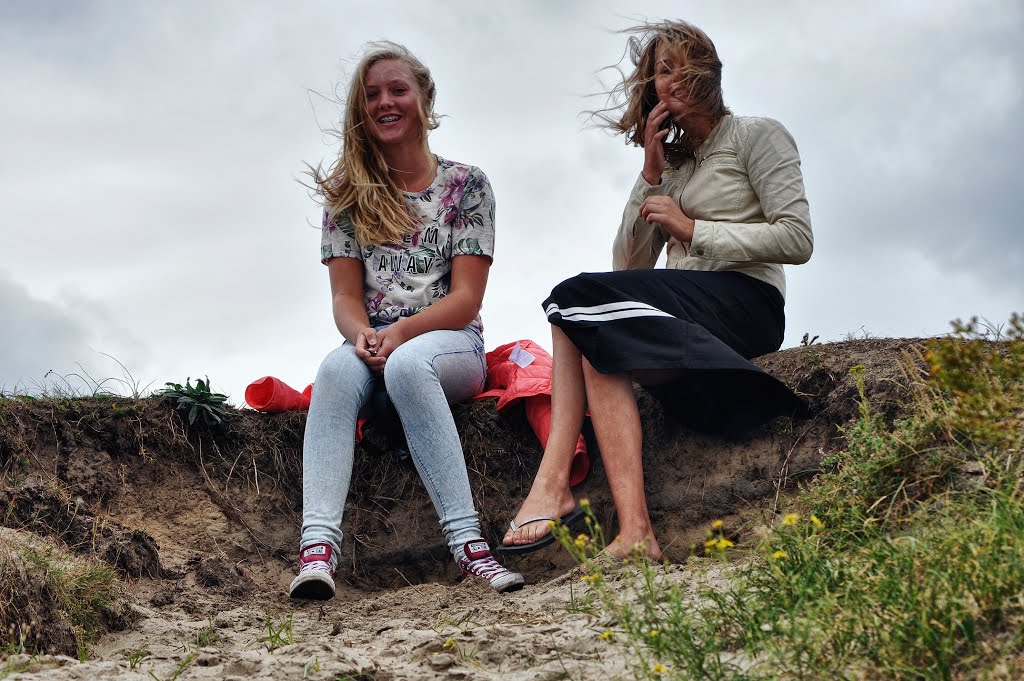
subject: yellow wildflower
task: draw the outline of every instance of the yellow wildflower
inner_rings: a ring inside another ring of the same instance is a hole
[[[715,529],[721,529],[723,526],[723,521],[719,519],[717,519],[712,522],[712,528]]]
[[[660,630],[656,629],[651,629],[648,633],[648,637],[653,639],[658,637],[660,634]]]
[[[824,524],[816,515],[812,514],[810,517],[812,524],[817,528],[822,528]]]
[[[611,640],[615,637],[611,630],[606,630],[600,634],[599,638],[602,640]]]
[[[788,554],[783,550],[777,550],[772,554],[772,558],[779,560],[783,559],[788,557]]]
[[[657,663],[652,666],[652,673],[660,675],[666,671],[666,667],[661,663]]]
[[[792,526],[796,524],[800,519],[800,515],[795,513],[789,513],[784,516],[783,521],[783,525],[788,526]]]
[[[585,548],[587,544],[585,540],[578,538],[574,541],[574,545],[578,548],[581,549]]]
[[[723,537],[719,539],[716,543],[716,547],[719,551],[723,551],[734,546],[733,542]]]

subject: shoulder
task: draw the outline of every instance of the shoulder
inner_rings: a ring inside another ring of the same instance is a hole
[[[750,151],[758,147],[770,146],[777,148],[791,148],[795,150],[796,146],[795,141],[786,127],[779,121],[769,117],[737,116],[735,120],[735,130],[740,143]]]
[[[437,157],[440,170],[440,173],[446,176],[471,177],[478,177],[486,179],[485,173],[477,166],[462,162],[444,158],[438,155]]]

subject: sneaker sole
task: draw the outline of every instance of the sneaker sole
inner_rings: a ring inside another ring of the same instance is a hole
[[[303,599],[325,601],[335,597],[335,586],[332,578],[322,572],[310,572],[298,576],[292,581],[289,590],[290,597],[294,599]]]
[[[490,582],[491,588],[498,593],[508,593],[520,590],[525,584],[525,579],[520,573],[513,573],[504,577],[498,578]]]

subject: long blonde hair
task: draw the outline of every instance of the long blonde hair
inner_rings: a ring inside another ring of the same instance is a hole
[[[643,146],[643,128],[647,117],[658,101],[654,83],[659,53],[663,52],[672,69],[675,82],[674,87],[681,101],[690,102],[690,112],[716,121],[732,112],[724,103],[721,84],[722,65],[713,42],[702,30],[685,21],[664,21],[659,23],[646,23],[626,29],[622,33],[632,34],[627,41],[627,52],[634,68],[609,94],[611,107],[591,113],[610,129],[625,136],[627,143]],[[665,141],[666,156],[670,163],[677,163],[691,155],[697,143],[671,116],[668,122],[672,129]]]
[[[339,156],[325,173],[321,165],[309,169],[317,192],[327,210],[327,221],[334,222],[346,211],[355,229],[356,240],[362,245],[400,242],[415,226],[414,219],[401,190],[392,178],[382,152],[368,131],[370,123],[366,109],[365,81],[368,71],[373,65],[386,60],[399,60],[408,66],[420,90],[418,111],[422,129],[423,154],[429,154],[428,133],[440,125],[434,110],[436,91],[429,69],[404,46],[388,41],[369,43],[364,55],[356,67],[344,106],[345,112],[340,133],[342,148]]]

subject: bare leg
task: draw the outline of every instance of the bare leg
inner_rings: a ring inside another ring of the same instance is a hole
[[[573,510],[575,502],[569,486],[569,472],[586,409],[586,397],[581,353],[562,330],[552,324],[553,361],[551,429],[543,457],[529,493],[515,518],[517,524],[524,520],[544,516],[558,517]],[[530,543],[549,533],[546,522],[529,523],[517,532],[509,530],[502,541],[506,545]]]
[[[582,364],[587,396],[604,466],[616,508],[620,533],[606,549],[615,556],[624,557],[632,552],[634,545],[641,544],[647,557],[660,560],[661,551],[653,533],[644,490],[642,459],[642,430],[631,379],[628,374],[601,374],[583,358]]]

